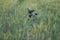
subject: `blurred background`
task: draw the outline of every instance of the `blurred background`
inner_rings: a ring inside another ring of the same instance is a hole
[[[0,0],[0,40],[60,40],[60,0]],[[35,17],[34,20],[32,19],[28,21],[28,15],[27,8],[31,8],[35,10],[38,14],[39,15]]]

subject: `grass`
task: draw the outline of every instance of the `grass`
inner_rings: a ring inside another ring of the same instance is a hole
[[[60,0],[0,0],[0,40],[60,40]],[[38,14],[38,16],[34,18],[34,21],[33,20],[33,19],[32,19],[28,21],[28,15],[27,8],[31,8],[35,10]]]

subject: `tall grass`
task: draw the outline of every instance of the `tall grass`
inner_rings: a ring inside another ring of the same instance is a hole
[[[60,1],[58,0],[0,0],[0,40],[60,40]],[[31,8],[35,10],[38,14],[39,15],[35,17],[33,21],[33,19],[28,20],[28,15],[27,8]]]

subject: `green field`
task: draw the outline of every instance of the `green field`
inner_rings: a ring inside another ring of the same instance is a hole
[[[0,0],[0,40],[60,40],[60,0]],[[31,8],[35,10],[38,14],[34,19],[35,20],[32,19],[28,20],[28,10],[26,9]]]

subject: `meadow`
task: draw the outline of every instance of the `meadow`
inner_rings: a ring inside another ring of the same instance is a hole
[[[60,40],[60,0],[0,0],[0,40]],[[34,19],[35,20],[32,19],[28,20],[28,13],[27,9],[30,8],[31,8],[35,10],[38,14]]]

